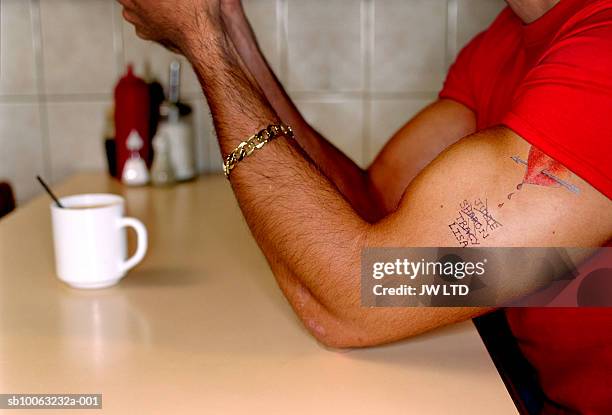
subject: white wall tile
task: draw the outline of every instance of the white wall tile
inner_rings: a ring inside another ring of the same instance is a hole
[[[374,100],[371,105],[372,116],[370,126],[370,137],[368,153],[366,160],[367,164],[370,164],[383,147],[395,133],[415,115],[436,98],[432,95],[431,99],[406,99]]]
[[[457,36],[458,51],[478,33],[488,27],[493,20],[506,5],[505,1],[501,0],[458,0]]]
[[[206,170],[208,172],[215,173],[219,173],[223,172],[223,167],[224,161],[222,157],[220,147],[216,138],[214,127],[212,133],[208,142],[208,164]]]
[[[52,176],[54,182],[60,181],[77,172],[85,170],[91,170],[106,171],[106,162],[103,137],[105,116],[107,110],[112,103],[108,102],[81,102],[51,103],[47,104],[49,135],[49,146]]]
[[[360,2],[352,0],[336,0],[332,1],[322,0],[289,0],[288,13],[288,49],[289,88],[294,91],[315,90],[337,91],[346,90],[359,90],[362,85],[362,69],[360,24]]]
[[[130,24],[124,21],[123,26],[123,33],[125,60],[126,64],[133,64],[135,72],[138,76],[145,77],[147,71],[158,80],[166,89],[168,84],[168,73],[170,63],[174,60],[178,60],[182,63],[181,80],[181,93],[183,97],[188,96],[203,96],[199,82],[189,62],[183,57],[173,53],[156,43],[140,39],[135,33],[134,27]]]
[[[359,165],[363,165],[363,151],[362,128],[363,121],[362,110],[362,103],[359,99],[352,101],[324,102],[302,101],[297,101],[296,104],[306,120],[325,137]]]
[[[287,85],[291,91],[309,91],[298,104],[308,120],[333,142],[359,163],[369,162],[392,134],[428,101],[423,99],[372,99],[371,119],[364,123],[361,100],[327,92],[360,91],[364,85],[363,48],[369,40],[362,38],[363,13],[374,9],[371,84],[373,92],[437,92],[445,75],[446,25],[447,0],[375,0],[373,9],[362,8],[362,2],[357,0],[288,0],[288,50],[279,50],[277,0],[245,0],[245,9],[264,53],[275,71],[281,66],[280,58],[285,52],[288,59]],[[40,0],[43,43],[43,63],[47,94],[102,93],[111,96],[118,70],[123,71],[122,63],[133,62],[137,73],[143,75],[146,60],[152,73],[166,86],[168,65],[177,56],[158,45],[139,39],[130,24],[122,21],[119,7],[111,0]],[[2,147],[0,173],[16,177],[18,197],[26,198],[37,189],[27,168],[43,169],[43,157],[48,157],[56,180],[82,169],[106,169],[101,135],[107,102],[85,101],[80,97],[72,101],[64,96],[60,102],[52,97],[48,105],[50,154],[42,155],[42,128],[38,117],[37,104],[1,104],[0,125]],[[29,0],[1,0],[1,25],[0,102],[5,95],[38,94]],[[200,171],[220,171],[222,166],[211,118],[197,78],[184,59],[182,97],[194,107],[193,119],[196,136],[197,163]],[[502,0],[456,0],[458,5],[457,38],[458,47],[488,25],[505,4]],[[14,142],[6,137],[21,135],[23,129],[27,138]],[[363,125],[368,125],[368,143],[364,145]]]
[[[206,172],[213,171],[217,172],[221,171],[221,157],[219,151],[211,116],[209,108],[205,99],[203,98],[189,101],[193,111],[192,117],[195,139],[196,162],[197,168],[199,172]]]
[[[43,157],[43,150],[41,134],[41,126],[38,105],[27,103],[0,103],[0,180],[7,180],[12,184],[18,203],[26,201],[40,191],[40,187],[34,178],[38,174],[45,175]]]
[[[31,25],[31,17],[30,2],[22,0],[2,0],[0,6],[0,95],[17,94],[33,94],[37,92],[36,84],[35,61]]]
[[[375,0],[374,35],[374,47],[371,72],[372,76],[372,88],[376,91],[434,91],[440,88],[445,75],[446,9],[446,0]]]
[[[256,35],[257,40],[264,55],[274,71],[278,71],[279,65],[279,58],[277,48],[277,30],[276,7],[276,0],[245,0],[243,3],[247,16]]]
[[[43,41],[43,57],[44,73],[47,93],[56,94],[79,93],[111,93],[115,80],[115,67],[113,47],[112,20],[112,2],[105,0],[41,0],[41,20]]]

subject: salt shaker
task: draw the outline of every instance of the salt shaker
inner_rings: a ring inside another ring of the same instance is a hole
[[[130,153],[130,157],[125,162],[122,174],[122,182],[128,185],[135,186],[139,186],[146,185],[149,181],[149,173],[145,161],[140,154],[140,150],[143,148],[144,142],[139,133],[135,129],[130,132],[126,142],[126,146]]]

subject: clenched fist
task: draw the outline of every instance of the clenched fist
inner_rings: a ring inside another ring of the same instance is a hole
[[[219,31],[221,24],[221,7],[237,4],[239,0],[118,0],[123,6],[123,15],[126,20],[135,26],[136,34],[143,39],[155,41],[175,52],[185,54],[191,43],[214,31]]]

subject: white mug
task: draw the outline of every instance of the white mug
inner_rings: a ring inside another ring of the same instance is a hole
[[[126,273],[143,259],[147,250],[147,232],[143,223],[134,218],[124,217],[124,200],[121,196],[110,194],[83,194],[61,198],[60,202],[65,208],[58,207],[55,203],[51,204],[53,235],[57,274],[59,279],[76,288],[102,288],[116,284]],[[137,246],[135,254],[127,260],[126,227],[133,227],[137,235]]]

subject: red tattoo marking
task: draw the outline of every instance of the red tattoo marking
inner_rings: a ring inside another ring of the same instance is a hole
[[[530,150],[527,162],[527,169],[523,181],[525,183],[546,186],[558,186],[559,183],[542,173],[544,170],[556,176],[560,176],[564,173],[568,171],[563,165],[548,156],[535,147],[533,145]]]
[[[574,193],[578,194],[580,191],[578,187],[566,181],[562,176],[566,176],[569,171],[565,166],[551,158],[535,147],[531,145],[527,161],[522,160],[518,155],[510,157],[515,163],[527,166],[523,181],[516,186],[516,191],[520,191],[525,183],[530,184],[553,187],[562,186]],[[515,192],[512,192],[507,195],[507,199],[510,201]],[[500,208],[505,204],[501,203],[497,205]]]

